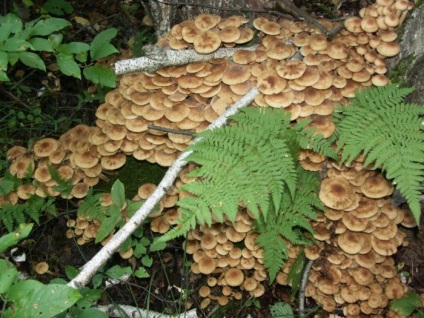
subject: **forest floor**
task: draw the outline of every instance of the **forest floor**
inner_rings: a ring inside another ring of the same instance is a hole
[[[42,72],[27,70],[21,66],[22,70],[15,67],[12,79],[16,86],[10,87],[0,84],[0,92],[10,107],[18,108],[30,106],[32,102],[39,104],[44,113],[50,114],[51,123],[45,121],[43,126],[34,125],[8,130],[7,140],[1,147],[3,152],[14,144],[27,146],[29,141],[49,136],[57,138],[65,131],[78,123],[94,125],[96,107],[101,103],[101,98],[92,97],[89,92],[96,91],[88,82],[77,81],[53,71],[48,74]],[[191,308],[198,308],[202,299],[198,295],[197,290],[206,282],[203,276],[189,273],[189,262],[182,248],[182,240],[177,240],[163,252],[150,254],[153,259],[153,264],[148,270],[150,278],[140,279],[132,276],[126,283],[111,286],[104,290],[100,303],[107,304],[111,303],[132,305],[160,312],[175,313],[184,311],[184,303],[191,304]],[[67,229],[66,223],[69,217],[75,217],[78,203],[62,200],[58,206],[58,216],[40,220],[40,225],[36,227],[30,240],[20,246],[21,251],[25,252],[27,257],[26,262],[16,264],[20,270],[44,282],[48,282],[53,278],[67,278],[65,270],[67,266],[82,267],[101,247],[92,242],[79,247],[74,240],[66,238],[65,233]],[[142,24],[144,13],[138,2],[109,0],[93,1],[84,1],[75,0],[69,1],[73,7],[73,13],[63,17],[72,23],[68,36],[74,41],[90,43],[97,31],[93,27],[98,23],[101,29],[116,27],[119,31],[115,47],[127,50],[133,48],[140,54],[140,47],[154,38],[152,30]],[[218,310],[212,317],[258,317],[270,317],[269,306],[279,301],[284,301],[296,305],[290,296],[291,290],[281,286],[269,285],[264,296],[257,300],[243,299]],[[397,253],[397,262],[403,266],[403,270],[410,273],[410,287],[419,292],[424,292],[424,231],[410,231],[410,244]],[[294,2],[300,6],[305,5],[305,9],[311,14],[333,18],[354,13],[367,4],[359,1],[347,1],[338,8],[329,0]],[[33,265],[41,261],[48,261],[52,274],[38,275],[34,272]],[[151,178],[145,182],[157,182],[165,169],[152,164],[147,164],[151,172]],[[108,261],[107,268],[114,265],[131,266],[128,262],[117,256]],[[22,7],[20,13],[29,20],[35,18],[34,8],[27,9]],[[51,89],[49,94],[43,99],[37,97],[38,90],[46,85]],[[52,125],[59,116],[65,116],[70,120]],[[210,312],[199,312],[199,317],[211,317]],[[145,235],[149,238],[153,237],[152,232],[146,226]],[[88,25],[79,24],[80,18],[88,19]],[[11,9],[4,5],[2,15]],[[314,303],[307,303],[308,308],[315,307]],[[182,295],[186,287],[189,293]],[[13,1],[5,1],[11,5]],[[24,74],[18,75],[18,70]]]

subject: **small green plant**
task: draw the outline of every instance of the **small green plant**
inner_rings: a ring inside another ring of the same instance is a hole
[[[406,317],[410,317],[414,313],[416,318],[424,318],[424,311],[423,307],[421,303],[420,296],[416,293],[410,290],[405,296],[399,299],[394,300],[391,305],[390,309]]]
[[[55,198],[51,197],[43,198],[32,194],[24,203],[17,204],[7,203],[0,205],[0,221],[10,233],[17,225],[25,223],[30,219],[34,221],[38,224],[39,223],[39,219],[42,215],[49,214],[54,216],[56,215]],[[0,197],[6,197],[12,191],[17,189],[18,186],[25,184],[23,180],[14,177],[7,173],[0,182]]]
[[[339,107],[342,113],[335,115],[337,130],[338,150],[343,150],[342,157],[342,162],[350,163],[358,156],[362,154],[366,157],[364,165],[382,169],[388,179],[392,180],[406,200],[415,218],[419,224],[421,209],[420,201],[421,193],[421,183],[424,178],[424,122],[422,118],[424,114],[424,107],[417,105],[402,102],[406,96],[414,90],[410,88],[401,88],[393,84],[387,86],[364,89],[356,93],[355,98],[351,99],[349,106]]]
[[[117,29],[111,28],[99,33],[93,40],[91,44],[77,42],[63,43],[63,34],[58,32],[71,25],[70,22],[64,19],[51,17],[49,18],[32,20],[24,25],[20,18],[12,13],[10,13],[4,16],[0,16],[0,81],[6,82],[10,81],[7,73],[9,66],[13,66],[19,61],[31,68],[46,71],[46,65],[42,58],[40,53],[52,54],[56,57],[56,61],[60,71],[67,76],[71,76],[81,79],[81,69],[84,63],[89,65],[90,66],[83,66],[83,73],[85,78],[95,83],[101,84],[108,87],[115,87],[116,76],[113,71],[105,67],[98,65],[90,65],[88,64],[118,52],[117,49],[109,42],[117,35]]]
[[[74,304],[81,296],[80,292],[63,284],[50,284],[46,285],[31,279],[19,281],[17,269],[6,259],[0,258],[0,298],[3,304],[1,316],[6,318],[11,317],[51,317],[64,311]],[[28,236],[32,228],[32,224],[21,224],[18,229],[0,238],[0,253],[17,243],[21,240]]]
[[[293,313],[293,311],[290,305],[286,303],[282,302],[278,302],[270,306],[271,316],[273,318],[293,318],[295,317]]]

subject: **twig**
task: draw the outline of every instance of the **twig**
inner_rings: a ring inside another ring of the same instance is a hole
[[[304,317],[305,313],[305,291],[307,283],[308,283],[309,275],[311,269],[313,264],[313,260],[309,260],[307,264],[305,266],[303,273],[300,287],[299,292],[299,315],[300,317]]]
[[[256,45],[244,48],[222,48],[210,54],[198,54],[194,49],[182,50],[162,50],[156,46],[157,52],[151,53],[147,56],[119,61],[115,63],[115,73],[119,75],[131,72],[140,71],[153,72],[159,69],[167,66],[182,65],[195,62],[206,61],[216,58],[230,57],[237,51],[242,49],[254,51],[257,47]]]
[[[105,313],[110,317],[122,317],[145,318],[172,318],[176,317],[187,318],[198,318],[196,311],[196,309],[192,309],[188,311],[178,315],[168,315],[148,310],[126,305],[116,305],[112,304],[110,305],[100,305],[93,307]]]
[[[320,29],[324,34],[330,38],[336,35],[343,27],[339,29],[337,27],[332,30],[328,30],[320,23],[318,21],[303,10],[295,6],[291,0],[278,0],[277,5],[283,10],[291,14],[296,18],[301,18]]]
[[[275,15],[286,19],[293,20],[293,16],[281,13],[281,12],[273,10],[254,10],[242,8],[226,8],[210,5],[197,3],[173,2],[166,1],[152,0],[153,1],[161,4],[179,6],[192,6],[204,8],[211,9],[219,11],[240,12],[247,13],[254,13],[258,14],[260,13],[272,15]]]
[[[156,130],[170,133],[177,134],[185,135],[194,136],[195,132],[186,131],[180,130],[171,129],[169,128],[152,125],[148,125],[148,129]]]
[[[142,206],[134,215],[112,238],[90,261],[86,263],[81,272],[67,285],[74,288],[79,289],[83,288],[104,263],[115,253],[122,244],[135,230],[139,228],[142,223],[166,193],[167,189],[173,184],[179,173],[187,163],[185,159],[190,155],[191,151],[186,151],[181,154],[168,170],[164,177],[150,197],[146,200]],[[239,109],[251,104],[255,97],[260,91],[255,87],[233,105],[223,114],[205,129],[209,130],[221,127],[226,124],[228,117],[238,112]],[[193,143],[197,142],[202,138],[196,138]]]

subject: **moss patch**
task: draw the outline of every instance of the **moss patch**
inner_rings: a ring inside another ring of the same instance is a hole
[[[398,62],[395,68],[389,72],[388,76],[392,82],[393,83],[397,83],[401,85],[402,86],[407,86],[408,75],[410,71],[410,69],[414,64],[414,57],[413,55],[409,55],[401,60],[402,61]]]
[[[106,175],[110,180],[107,182],[101,181],[95,188],[95,192],[110,192],[112,184],[118,179],[125,185],[126,197],[131,198],[137,194],[138,187],[145,183],[153,183],[157,185],[162,179],[168,169],[157,164],[153,164],[146,161],[139,161],[128,155],[126,164],[119,170],[110,175]]]

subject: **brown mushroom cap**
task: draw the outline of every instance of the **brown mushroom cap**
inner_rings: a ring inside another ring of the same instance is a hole
[[[205,31],[211,29],[217,25],[221,20],[221,18],[219,15],[209,14],[200,14],[195,17],[194,22],[195,26],[199,29],[203,31]]]
[[[345,252],[349,254],[355,254],[359,252],[364,244],[366,239],[365,236],[360,233],[357,233],[347,230],[344,233],[340,234],[337,238],[337,242],[340,248]]]
[[[52,138],[45,138],[36,142],[33,147],[34,154],[39,157],[47,157],[55,151],[56,151],[59,145],[58,141]]]
[[[199,271],[200,273],[205,274],[207,275],[212,273],[216,268],[216,260],[207,256],[205,256],[201,258],[198,263]]]
[[[234,287],[239,286],[242,284],[244,280],[244,276],[243,272],[239,269],[235,268],[231,268],[229,269],[228,269],[224,276],[226,283],[230,286]]]
[[[354,204],[356,199],[354,187],[345,179],[343,177],[336,176],[324,179],[322,182],[321,187],[319,194],[320,200],[327,206],[333,209],[338,210],[343,210],[349,207]]]
[[[40,275],[44,274],[48,271],[49,267],[49,266],[47,262],[39,262],[35,267],[35,272],[36,270],[37,274],[41,274]]]
[[[369,176],[361,186],[360,188],[362,193],[369,198],[382,198],[386,196],[391,194],[393,191],[393,186],[390,185],[389,181],[386,180],[382,174],[380,174],[373,176]]]
[[[212,31],[209,30],[202,33],[198,34],[195,38],[193,42],[194,49],[199,53],[206,54],[211,53],[215,51],[219,48],[221,44],[221,40],[219,35],[216,33]]]

